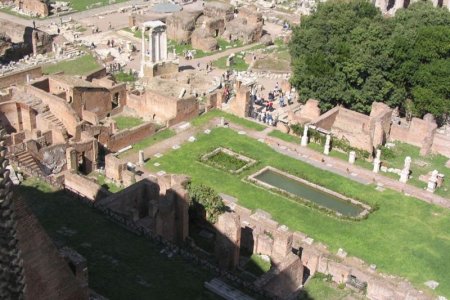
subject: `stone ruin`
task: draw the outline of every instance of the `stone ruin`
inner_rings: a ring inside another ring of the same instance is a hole
[[[76,267],[74,272],[58,252],[51,240],[23,200],[19,197],[14,197],[12,190],[12,183],[9,178],[8,171],[2,171],[2,196],[0,200],[0,212],[2,216],[0,220],[0,234],[2,238],[0,242],[0,251],[1,255],[0,264],[2,270],[0,277],[2,284],[0,288],[0,299],[46,299],[50,298],[59,299],[89,299],[89,289],[87,283],[87,268],[84,258],[74,251],[66,248],[66,251],[70,251],[72,257],[77,256],[82,268]],[[5,132],[1,131],[2,142],[0,160],[3,166],[8,165],[8,161],[5,158],[6,150],[3,139]]]
[[[42,54],[52,51],[52,46],[53,36],[50,35],[40,30],[14,23],[4,20],[0,20],[0,62],[5,64],[13,61],[17,61],[26,56]]]
[[[203,10],[194,12],[183,11],[175,13],[166,19],[168,38],[184,44],[191,44],[194,49],[199,49],[205,51],[213,51],[218,49],[217,37],[221,37],[230,42],[240,40],[245,44],[249,44],[260,40],[263,35],[263,21],[261,13],[257,12],[255,7],[241,8],[236,15],[232,6],[221,2],[207,2]]]
[[[167,48],[167,42],[166,25],[160,21],[150,21],[142,23],[142,35],[141,64],[140,77],[152,78],[153,77],[178,72],[178,60],[175,58],[169,59]],[[149,38],[148,47],[146,47],[145,35],[148,29]]]
[[[424,115],[423,119],[415,118],[408,122],[393,115],[393,110],[383,103],[374,102],[369,116],[338,106],[320,115],[319,101],[311,99],[301,106],[298,105],[291,109],[288,115],[288,122],[291,124],[308,124],[325,134],[330,134],[340,139],[344,137],[350,144],[353,147],[365,150],[371,153],[380,146],[390,141],[398,141],[410,144],[420,148],[420,155],[426,155],[433,153],[438,153],[450,158],[450,135],[443,130],[438,130],[436,121],[431,114]]]

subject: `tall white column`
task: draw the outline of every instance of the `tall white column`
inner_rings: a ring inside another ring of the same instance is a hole
[[[146,54],[145,43],[145,27],[142,27],[142,39],[141,52],[142,56],[141,61],[141,65],[140,76],[143,77],[144,75],[145,58]]]
[[[156,32],[155,35],[155,62],[159,62],[160,60],[160,37],[161,33],[160,32]]]
[[[153,64],[154,60],[154,43],[153,38],[154,40],[154,34],[153,29],[150,29],[149,34],[149,48],[150,54],[149,52],[150,60]]]
[[[163,61],[167,60],[168,53],[167,52],[167,35],[165,31],[161,33],[161,60]]]
[[[407,156],[405,159],[405,162],[404,167],[401,172],[399,181],[405,183],[406,183],[409,178],[410,169],[411,161],[411,157]]]
[[[301,146],[307,146],[308,142],[308,130],[309,126],[307,125],[305,125],[303,135],[301,139]]]
[[[325,155],[329,155],[330,150],[331,136],[332,135],[328,134],[326,136],[326,140],[324,148],[324,153]]]

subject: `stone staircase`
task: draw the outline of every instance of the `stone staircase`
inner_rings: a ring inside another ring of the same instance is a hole
[[[27,150],[23,150],[14,154],[11,158],[12,161],[26,173],[35,176],[43,175],[43,173],[39,166],[38,162],[35,159]]]
[[[41,113],[42,118],[43,117],[49,122],[50,126],[57,130],[61,132],[67,142],[68,138],[69,140],[69,134],[68,136],[67,130],[62,122],[57,118],[56,119],[55,115],[47,108],[48,109]]]

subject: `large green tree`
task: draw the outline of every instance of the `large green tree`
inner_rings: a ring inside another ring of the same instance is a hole
[[[302,19],[302,23],[294,29],[290,49],[293,65],[292,83],[298,90],[302,102],[312,98],[319,99],[323,110],[327,110],[336,105],[341,105],[368,114],[373,101],[382,101],[393,107],[398,105],[402,110],[417,116],[421,116],[429,112],[441,118],[449,115],[450,105],[450,13],[447,9],[434,8],[431,3],[421,2],[412,4],[409,8],[398,11],[394,18],[383,18],[381,12],[368,1],[361,0],[331,1],[320,4],[316,13]],[[411,99],[412,105],[406,105],[406,99]]]

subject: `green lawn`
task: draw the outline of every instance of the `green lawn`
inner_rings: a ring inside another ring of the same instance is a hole
[[[97,181],[98,184],[104,187],[109,191],[113,193],[115,193],[122,190],[123,188],[121,187],[116,185],[110,181],[106,179],[106,177],[102,174],[97,173],[96,175]],[[94,174],[95,176],[95,173]]]
[[[135,127],[144,123],[144,122],[142,119],[134,117],[128,116],[117,116],[112,118],[116,121],[116,124],[119,130],[127,129]]]
[[[447,277],[450,263],[450,211],[404,195],[391,190],[377,191],[373,185],[366,186],[335,174],[317,169],[310,165],[277,153],[268,146],[253,139],[225,128],[216,128],[210,135],[198,134],[196,142],[184,144],[181,149],[170,151],[160,158],[145,166],[152,171],[163,170],[169,173],[182,173],[191,176],[193,182],[206,184],[221,192],[239,198],[239,203],[251,209],[262,209],[271,213],[274,219],[294,230],[302,231],[317,240],[329,245],[331,252],[336,252],[338,248],[343,248],[351,255],[359,257],[370,264],[376,264],[380,271],[407,277],[420,289],[430,290],[423,285],[424,281],[435,280],[441,283],[435,292],[450,297],[450,282]],[[378,210],[370,214],[368,219],[360,221],[349,221],[335,218],[248,183],[241,180],[267,164],[326,187],[345,195],[365,202],[372,206],[379,206]],[[212,148],[220,146],[226,147],[236,152],[259,159],[258,163],[238,176],[210,167],[198,162],[198,157]],[[162,164],[156,169],[153,165],[156,161]]]
[[[131,153],[134,153],[144,149],[163,140],[167,139],[175,135],[174,131],[170,129],[165,129],[160,131],[159,131],[153,135],[150,136],[144,139],[133,145],[133,148],[127,151],[120,154],[118,158],[122,158]]]
[[[227,120],[239,125],[258,131],[262,131],[263,130],[267,127],[256,122],[237,117],[237,116],[230,114],[218,109],[213,109],[215,110],[212,110],[207,113],[195,118],[195,119],[191,120],[191,124],[194,126],[200,126],[205,124],[211,120],[212,119],[218,117],[224,117],[226,121]]]
[[[268,271],[271,267],[271,263],[266,261],[259,256],[261,255],[253,254],[247,263],[244,268],[248,271],[252,273],[257,276],[260,276]]]
[[[300,296],[299,295],[299,300],[323,299],[330,300],[353,299],[365,299],[362,295],[358,295],[353,291],[349,289],[341,289],[337,287],[337,285],[327,280],[325,275],[318,273],[315,274],[308,282],[304,290]]]
[[[118,82],[133,82],[137,81],[137,77],[133,74],[129,72],[126,72],[123,71],[113,74],[114,79]]]
[[[52,74],[60,72],[64,72],[64,74],[69,75],[85,75],[101,67],[99,63],[95,59],[92,55],[88,54],[72,60],[67,60],[59,62],[55,64],[49,64],[43,66],[43,74]]]
[[[33,180],[28,180],[17,189],[29,205],[53,240],[59,245],[69,246],[77,251],[87,259],[89,272],[89,287],[106,297],[112,299],[217,299],[210,294],[205,292],[203,286],[204,282],[211,279],[212,275],[200,268],[189,264],[179,257],[168,258],[166,254],[160,254],[161,249],[155,244],[124,229],[120,226],[106,219],[104,215],[62,192],[53,192],[49,186],[44,183]],[[74,235],[61,234],[62,226],[74,231]]]
[[[238,53],[234,58],[232,63],[230,67],[226,67],[226,63],[228,56],[224,56],[213,62],[213,66],[214,66],[220,69],[229,69],[239,71],[245,71],[247,70],[249,66],[242,57],[240,57]]]

